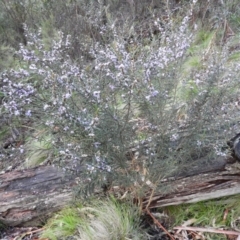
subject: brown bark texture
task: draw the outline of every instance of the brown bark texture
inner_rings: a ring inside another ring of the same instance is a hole
[[[70,203],[73,198],[73,187],[79,179],[77,176],[63,172],[62,170],[52,166],[41,166],[31,169],[14,171],[6,173],[0,175],[0,223],[10,226],[36,226],[40,224],[54,213]],[[161,180],[150,188],[143,200],[143,207],[152,208],[185,203],[189,203],[212,199],[236,194],[240,193],[240,166],[239,162],[231,163],[226,159],[220,158],[215,160],[211,166],[204,168],[197,165],[189,168],[187,172],[183,172],[179,175]]]
[[[226,159],[226,165],[219,168],[215,164],[215,168],[211,167],[211,171],[199,169],[199,174],[196,174],[196,170],[194,175],[178,177],[179,178],[172,177],[168,179],[164,179],[160,181],[154,189],[154,186],[145,198],[143,202],[143,207],[153,208],[166,206],[173,205],[177,205],[185,203],[192,203],[207,200],[219,198],[221,197],[234,195],[240,193],[240,162],[228,163],[228,159]],[[222,163],[223,158],[215,159],[215,163]]]
[[[51,166],[41,166],[39,167],[25,170],[21,170],[5,173],[0,175],[0,223],[10,226],[17,226],[19,225],[24,226],[31,225],[35,226],[40,224],[48,217],[60,209],[71,201],[73,196],[72,187],[75,183],[75,180],[73,176],[65,174],[62,170]]]

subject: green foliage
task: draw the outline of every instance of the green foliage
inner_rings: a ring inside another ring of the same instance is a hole
[[[80,206],[68,208],[63,210],[49,220],[43,233],[41,237],[46,238],[53,239],[59,239],[60,237],[73,235],[79,237],[80,239],[87,240],[99,239],[106,240],[112,240],[137,239],[141,239],[141,233],[139,227],[139,215],[137,211],[133,206],[129,206],[125,204],[119,203],[113,199],[105,201],[98,200],[92,201],[84,206]]]
[[[165,209],[168,214],[172,219],[173,226],[190,224],[192,226],[200,226],[216,228],[235,228],[233,229],[238,230],[237,224],[240,213],[239,195],[235,195],[237,196],[233,196],[204,202],[200,202],[192,204],[183,205],[175,206],[170,206]],[[204,233],[205,239],[226,239],[222,234],[214,234]]]
[[[201,202],[193,204],[184,205],[178,206],[172,206],[167,208],[169,213],[169,215],[174,217],[174,225],[180,225],[189,220],[193,219],[193,222],[194,226],[210,226],[218,228],[223,226],[224,225],[230,227],[230,225],[231,219],[229,215],[228,218],[226,222],[223,222],[223,217],[224,211],[226,208],[225,204],[221,204],[217,205],[215,201],[212,201],[208,202]]]
[[[70,208],[66,208],[49,220],[45,230],[43,234],[42,235],[43,238],[48,238],[53,240],[58,239],[60,237],[72,235],[76,232],[78,225],[83,224],[85,224],[84,223],[81,218],[78,214],[76,209]]]
[[[236,0],[232,0],[234,1],[227,1],[226,4],[227,8],[228,12],[227,10],[228,16],[227,14],[230,23],[233,30],[233,31],[237,31],[239,29],[240,25],[240,20],[239,15],[240,11],[239,2]]]
[[[0,136],[1,145],[9,137],[15,139],[7,149],[1,149],[0,159],[11,165],[11,160],[16,158],[27,159],[26,167],[32,167],[51,158],[51,163],[78,174],[81,179],[77,191],[83,198],[88,197],[102,186],[117,185],[129,190],[131,198],[141,198],[149,189],[148,181],[156,185],[159,191],[167,190],[160,180],[194,164],[200,157],[213,158],[229,153],[223,151],[227,138],[239,131],[239,114],[237,110],[239,98],[239,37],[237,33],[239,28],[239,4],[237,0],[224,2],[214,1],[194,3],[189,1],[180,1],[177,7],[168,1],[135,1],[135,5],[125,1],[54,0],[29,1],[2,0],[0,4]],[[44,236],[51,239],[76,234],[84,239],[141,239],[138,229],[139,214],[128,206],[112,201],[94,201],[86,205],[68,208],[59,213],[49,222]],[[195,225],[229,226],[236,222],[239,215],[239,207],[236,202],[215,204],[211,202],[182,206],[178,208],[169,208],[169,212],[176,217],[176,225],[195,217]],[[225,208],[231,208],[228,218],[223,223],[222,215]],[[232,30],[237,35],[229,37],[227,30]]]
[[[0,128],[0,141],[4,141],[9,134],[9,128],[8,128],[4,126]]]
[[[17,63],[14,60],[14,51],[16,51],[12,48],[5,45],[1,45],[0,48],[0,71],[4,71],[2,70],[15,66],[13,65]],[[3,97],[3,96],[0,91],[0,98]]]
[[[32,138],[27,139],[25,144],[26,150],[26,156],[25,167],[30,168],[28,167],[33,167],[37,166],[46,160],[50,155],[52,147],[51,140],[52,142],[52,138],[51,136],[43,135],[43,137],[39,136]]]
[[[14,148],[15,153],[22,152],[23,156],[28,156],[36,162],[43,161],[51,152],[52,162],[66,169],[75,170],[77,165],[81,165],[83,179],[89,179],[90,183],[82,181],[80,190],[85,193],[93,192],[95,187],[99,187],[106,183],[128,187],[139,186],[145,188],[147,179],[154,183],[181,167],[207,155],[212,157],[227,154],[221,150],[227,137],[235,131],[238,114],[233,107],[239,94],[239,65],[229,53],[229,46],[216,43],[218,28],[213,28],[197,26],[193,27],[194,11],[203,6],[186,2],[178,13],[171,13],[171,5],[160,8],[158,4],[144,8],[150,2],[144,1],[134,9],[117,1],[62,1],[24,1],[20,4],[13,1],[4,1],[0,16],[6,20],[2,29],[11,32],[18,19],[22,30],[22,44],[17,47],[15,35],[9,43],[17,49],[13,64],[2,65],[0,92],[2,96],[1,118],[8,120],[9,125],[27,126],[27,135],[24,146]],[[36,126],[43,126],[44,134],[41,139],[29,142],[34,133],[30,129]],[[158,7],[169,17],[162,19],[154,7]],[[143,25],[135,20],[142,13],[146,18]],[[8,21],[9,9],[15,13]],[[122,9],[122,15],[114,14],[116,10]],[[221,16],[221,6],[217,5],[218,15]]]
[[[43,19],[43,20],[40,26],[41,26],[41,32],[43,41],[43,45],[46,50],[48,50],[50,49],[52,44],[52,40],[57,38],[56,28],[55,30],[54,25],[54,17],[55,16],[51,15],[46,19]]]
[[[233,61],[231,60],[235,61],[238,61],[240,58],[240,53],[238,52],[234,53],[229,56],[229,61]]]
[[[196,43],[195,44],[200,48],[204,48],[208,47],[211,42],[213,37],[214,37],[215,33],[216,32],[213,32],[207,31],[203,29],[198,32],[196,36],[196,41],[195,39]]]

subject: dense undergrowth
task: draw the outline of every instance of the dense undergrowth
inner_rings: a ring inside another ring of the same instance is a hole
[[[169,239],[166,233],[161,229],[156,228],[154,221],[146,217],[140,217],[141,213],[137,210],[135,206],[119,202],[110,197],[110,199],[90,201],[84,204],[75,204],[74,206],[65,208],[48,221],[42,234],[41,237],[49,239],[63,239],[69,236],[74,236],[78,239],[90,240],[91,239],[165,239]],[[196,227],[195,233],[193,229],[187,236],[186,232],[180,233],[172,231],[172,236],[176,239],[211,239],[220,240],[227,239],[225,234],[221,233],[214,233],[214,229],[234,229],[239,232],[239,217],[240,211],[239,200],[239,196],[234,196],[215,200],[177,206],[171,206],[153,211],[153,215],[156,221],[161,222],[165,228],[170,229],[179,226],[189,226]],[[197,232],[199,226],[205,226],[205,233]],[[207,232],[211,229],[213,232]]]
[[[239,35],[240,22],[238,1],[160,1],[125,2],[109,0],[101,1],[8,1],[2,0],[0,10],[0,72],[0,139],[2,146],[0,154],[0,170],[31,167],[42,163],[60,166],[67,171],[78,171],[85,180],[77,190],[79,194],[86,197],[92,194],[96,187],[106,184],[122,186],[133,190],[132,196],[141,195],[148,186],[147,182],[155,183],[161,190],[159,180],[202,157],[211,158],[221,155],[227,155],[226,141],[239,131],[239,74],[240,70]]]

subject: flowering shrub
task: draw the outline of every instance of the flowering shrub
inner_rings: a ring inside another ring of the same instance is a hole
[[[210,153],[215,154],[223,154],[221,147],[225,139],[220,137],[224,128],[229,134],[233,125],[229,115],[232,104],[239,91],[233,88],[238,84],[239,63],[229,61],[228,45],[221,50],[214,43],[214,35],[209,35],[203,47],[198,43],[197,34],[189,29],[189,22],[192,12],[192,7],[189,12],[178,25],[170,20],[163,29],[159,18],[153,23],[161,34],[149,44],[136,40],[132,43],[127,43],[124,37],[125,32],[113,24],[109,26],[100,34],[111,33],[112,41],[105,45],[100,41],[91,45],[89,54],[93,61],[74,61],[68,53],[73,51],[71,35],[65,36],[60,30],[48,47],[44,43],[41,29],[36,33],[24,26],[28,46],[21,45],[17,53],[19,63],[15,68],[6,70],[1,73],[0,80],[2,84],[0,91],[2,93],[1,118],[7,119],[11,124],[28,125],[28,129],[42,130],[51,142],[51,162],[69,170],[82,172],[93,185],[110,179],[121,184],[130,185],[143,180],[142,175],[149,173],[152,182],[167,175],[186,162]],[[20,152],[25,155],[24,146],[20,146]]]

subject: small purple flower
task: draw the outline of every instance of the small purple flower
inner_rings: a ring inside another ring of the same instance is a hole
[[[94,91],[93,94],[93,96],[99,100],[100,98],[100,91]]]
[[[27,117],[31,117],[32,116],[31,111],[32,110],[27,110],[25,114]]]
[[[159,91],[155,90],[154,89],[151,93],[151,97],[154,97],[158,95],[159,93]]]
[[[15,116],[19,116],[20,115],[20,111],[19,110],[15,110],[14,113]]]

